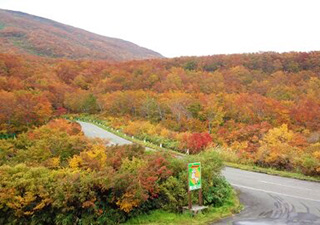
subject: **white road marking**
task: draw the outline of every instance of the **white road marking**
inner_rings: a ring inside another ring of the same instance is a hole
[[[263,183],[275,185],[291,188],[296,189],[298,189],[310,191],[317,191],[317,190],[306,188],[296,187],[298,186],[285,185],[271,182],[259,180],[261,181],[258,181]]]
[[[273,194],[280,195],[288,197],[292,197],[293,198],[305,200],[317,202],[320,202],[320,200],[313,199],[301,197],[291,195],[287,194],[280,193],[276,192],[270,191],[265,190],[251,187],[241,185],[230,183],[232,185],[238,187],[247,189],[256,191],[260,191],[265,193],[269,193]]]

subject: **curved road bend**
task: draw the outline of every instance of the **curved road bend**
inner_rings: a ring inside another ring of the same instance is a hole
[[[246,171],[227,167],[221,172],[231,184],[239,193],[240,201],[244,206],[244,210],[239,214],[216,223],[216,225],[281,225],[320,225],[320,183],[310,182],[270,175]]]
[[[240,200],[244,206],[244,210],[240,213],[234,216],[214,224],[219,225],[307,225],[320,225],[320,183],[309,182],[252,172],[227,167],[221,172],[239,193]],[[128,144],[133,143],[104,130],[90,123],[82,122],[78,122],[81,126],[86,136],[104,138],[110,140],[110,144]]]
[[[117,144],[119,145],[132,144],[132,142],[122,138],[99,127],[91,123],[84,122],[80,121],[76,121],[81,125],[82,129],[82,130],[87,137],[96,138],[106,139],[109,141],[108,145],[113,145]]]

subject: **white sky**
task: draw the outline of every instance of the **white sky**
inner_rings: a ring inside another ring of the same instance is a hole
[[[87,30],[96,33],[111,37],[121,38],[158,52],[168,57],[196,55],[194,56],[206,55],[266,51],[305,51],[320,50],[320,0],[314,0],[192,0],[66,0],[0,0],[0,8],[21,11],[50,19]]]

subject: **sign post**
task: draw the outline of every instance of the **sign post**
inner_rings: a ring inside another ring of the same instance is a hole
[[[200,189],[199,190],[199,206],[203,205],[202,204],[202,199],[201,180],[201,164],[200,162],[197,162],[193,163],[189,163],[188,166],[188,208],[190,209],[192,208],[192,204],[191,191]]]

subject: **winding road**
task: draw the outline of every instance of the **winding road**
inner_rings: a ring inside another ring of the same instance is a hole
[[[117,144],[119,145],[132,144],[132,142],[118,136],[99,127],[91,123],[79,121],[76,121],[81,125],[82,129],[82,130],[87,137],[96,138],[106,139],[109,141],[108,145],[113,145]]]
[[[231,217],[214,224],[225,225],[310,225],[320,225],[320,183],[310,182],[276,176],[230,168],[227,167],[221,172],[231,184],[239,193],[240,201],[244,206],[244,210],[240,213],[232,217]]]
[[[251,172],[227,167],[221,172],[229,182],[239,193],[240,202],[244,205],[244,210],[238,214],[213,224],[220,225],[308,225],[320,225],[320,183],[310,182]],[[104,130],[90,123],[83,122],[79,122],[85,135],[89,137],[96,137],[109,139],[110,144],[130,144],[131,142]]]

